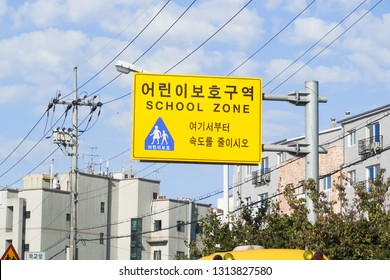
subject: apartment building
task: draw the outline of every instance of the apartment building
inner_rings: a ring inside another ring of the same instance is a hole
[[[196,221],[198,215],[203,215],[210,211],[210,205],[194,203],[187,199],[183,200],[170,200],[160,195],[160,181],[125,176],[105,176],[82,173],[78,173],[77,249],[77,259],[84,260],[126,260],[173,259],[177,254],[188,255],[187,248],[184,241],[196,240],[200,243]],[[47,259],[63,260],[67,258],[67,252],[69,244],[70,222],[70,195],[69,174],[65,173],[53,178],[48,175],[36,174],[27,175],[24,179],[24,185],[23,190],[0,188],[0,251],[4,252],[11,242],[22,259],[29,253],[39,253]],[[160,221],[160,229],[156,228],[156,218]]]
[[[347,189],[347,198],[351,199],[354,195],[352,185],[357,184],[363,185],[370,192],[370,183],[376,176],[380,169],[385,169],[385,178],[390,177],[390,156],[389,152],[390,144],[390,104],[353,116],[349,115],[339,122],[342,126],[344,138],[344,165],[345,167],[343,171],[348,179],[346,183]],[[387,200],[387,204],[390,209],[390,200]]]
[[[369,183],[378,173],[381,168],[386,169],[385,178],[389,177],[390,163],[389,149],[390,145],[390,104],[353,116],[346,112],[346,118],[337,123],[332,119],[331,128],[319,133],[319,146],[326,148],[327,154],[319,154],[319,181],[318,186],[320,191],[324,191],[328,200],[337,200],[338,194],[334,186],[335,182],[346,184],[347,198],[351,201],[355,195],[353,185],[357,183],[366,185],[367,191],[371,191]],[[282,212],[288,212],[288,205],[280,194],[288,183],[297,187],[296,192],[297,196],[304,197],[302,182],[305,178],[305,155],[298,156],[284,152],[263,152],[262,163],[258,166],[234,166],[233,187],[234,207],[239,208],[242,203],[260,205],[271,199],[280,201]],[[302,136],[297,138],[282,140],[273,144],[293,145],[297,143],[303,143],[306,139]],[[350,179],[342,181],[343,176]],[[386,204],[390,207],[389,199]]]

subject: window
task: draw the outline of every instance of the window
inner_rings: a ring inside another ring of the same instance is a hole
[[[322,189],[322,190],[327,191],[325,190],[330,190],[332,186],[331,176],[327,176],[321,179]]]
[[[251,176],[252,176],[252,166],[246,166],[246,177]]]
[[[157,199],[158,195],[158,193],[157,192],[153,192],[153,199]]]
[[[102,244],[104,244],[104,233],[100,233],[99,243]]]
[[[267,170],[268,170],[269,166],[269,161],[268,157],[266,157],[262,159],[261,167],[260,168],[262,171]],[[264,173],[265,172],[261,173],[264,174]]]
[[[104,213],[105,211],[105,202],[101,202],[100,207],[100,213]]]
[[[195,233],[198,234],[203,234],[203,227],[198,223],[196,223],[195,229]]]
[[[130,257],[131,260],[141,260],[142,258],[142,247],[137,246],[137,244],[133,242],[131,242]]]
[[[184,232],[185,230],[185,225],[184,221],[177,221],[177,232]]]
[[[71,217],[70,213],[66,213],[66,221],[70,221]]]
[[[132,218],[131,221],[131,238],[130,259],[132,260],[141,260],[142,258],[142,218]]]
[[[13,206],[8,206],[6,212],[6,232],[9,232],[13,230],[13,216],[14,212],[13,214],[14,209]]]
[[[350,186],[351,186],[356,183],[356,170],[351,170],[353,171],[349,171],[348,174],[348,179]]]
[[[348,136],[348,147],[350,147],[356,145],[356,130],[351,130]]]
[[[142,230],[142,219],[140,218],[132,218],[131,221],[131,229],[132,233],[133,231],[137,231]]]
[[[248,206],[252,205],[251,204],[251,197],[246,197],[245,200],[245,204]]]
[[[161,260],[161,250],[157,250],[153,252],[154,257],[152,258],[155,260]]]
[[[374,123],[368,126],[368,133],[370,138],[370,142],[380,142],[380,124],[377,122],[378,123]]]
[[[23,244],[23,251],[26,252],[30,251],[30,247],[29,244]]]
[[[154,223],[154,231],[160,231],[162,228],[162,221],[160,220],[155,220]]]
[[[366,168],[367,176],[367,181],[366,185],[367,191],[371,192],[372,191],[370,186],[370,182],[373,183],[376,178],[378,174],[380,169],[380,165],[378,164],[376,165],[370,166]]]
[[[287,157],[287,153],[285,152],[281,152],[277,154],[277,158],[278,164],[281,164],[282,162],[286,161]]]
[[[177,258],[180,259],[184,258],[185,254],[183,251],[177,251],[176,254]]]
[[[266,206],[268,197],[268,193],[261,193],[263,194],[259,194],[258,197],[259,205],[257,205],[261,208],[264,208]]]
[[[25,219],[30,219],[31,215],[31,212],[29,211],[25,211]]]

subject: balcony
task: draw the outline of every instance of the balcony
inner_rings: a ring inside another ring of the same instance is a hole
[[[270,182],[270,176],[271,172],[270,168],[262,168],[262,169],[255,171],[252,172],[252,184],[256,186],[256,187],[259,186],[267,184]]]
[[[373,182],[370,180],[362,180],[364,181],[359,181],[354,183],[354,186],[359,188],[363,188],[362,189],[367,191],[368,192],[372,192],[371,183]]]
[[[358,141],[358,151],[359,155],[366,157],[376,154],[378,154],[382,151],[383,147],[383,135],[376,135],[378,136],[374,136],[364,139]]]

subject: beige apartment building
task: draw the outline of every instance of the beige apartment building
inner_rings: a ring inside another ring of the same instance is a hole
[[[84,260],[166,260],[189,255],[184,241],[197,241],[200,245],[199,234],[201,230],[196,222],[199,216],[204,215],[210,211],[210,205],[206,204],[195,203],[188,199],[178,200],[172,200],[160,195],[160,181],[125,176],[107,176],[79,173],[78,177],[77,248],[77,259]],[[4,252],[11,242],[22,259],[30,255],[38,255],[47,260],[66,260],[68,251],[70,228],[70,197],[69,174],[65,173],[53,178],[48,175],[36,174],[27,175],[24,179],[24,185],[23,190],[0,188],[0,251]]]

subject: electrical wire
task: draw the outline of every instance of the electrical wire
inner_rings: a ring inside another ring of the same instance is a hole
[[[163,38],[176,24],[188,11],[195,3],[198,0],[194,0],[181,14],[171,25],[150,47],[139,56],[133,63],[134,64],[137,62],[146,54]],[[114,81],[120,76],[123,74],[121,73],[120,73],[109,82],[104,85],[93,93],[91,95],[100,91]],[[117,55],[109,64],[111,64],[123,51]]]
[[[368,0],[364,0],[357,6],[346,16],[340,21],[324,35],[318,40],[309,48],[298,57],[280,72],[274,77],[265,84],[263,88],[265,88],[286,71],[300,59],[310,51],[316,46],[324,39],[330,34],[346,20],[358,9]]]
[[[30,130],[27,134],[18,144],[11,152],[9,155],[4,158],[0,164],[0,166],[6,162],[12,155],[23,143],[27,138],[33,131],[37,126],[43,118],[45,115],[45,114],[49,112],[49,108],[48,108],[39,119],[35,124]]]
[[[14,185],[24,178],[26,176],[29,174],[30,174],[43,164],[46,160],[54,154],[59,148],[58,146],[56,149],[55,149],[46,157],[37,165],[23,176],[18,179],[12,183],[7,186],[10,187]]]
[[[310,59],[295,71],[289,76],[285,79],[277,86],[270,91],[270,93],[274,92],[276,90],[294,76],[311,62],[321,54],[327,49],[342,36],[346,33],[359,22],[369,13],[383,1],[384,0],[380,0],[373,6],[355,21],[345,30],[333,40],[318,52]]]
[[[195,3],[198,0],[193,0],[193,1],[182,13],[170,26],[153,44],[137,58],[133,63],[134,64],[136,63],[147,53],[165,36],[176,24],[188,11]]]
[[[379,4],[379,2],[377,4]],[[371,11],[372,9],[370,10]],[[381,1],[380,1],[381,2]],[[373,8],[374,8],[374,7]]]
[[[100,70],[85,82],[78,87],[78,89],[80,89],[86,85],[94,79],[100,74],[116,59],[136,40],[150,25],[165,8],[171,0],[168,0],[144,27],[125,47],[116,55]],[[64,98],[72,94],[75,91],[72,91],[72,92],[65,96]],[[118,75],[114,80],[118,77],[121,75]]]
[[[48,130],[44,136],[40,138],[36,144],[23,156],[13,165],[8,169],[0,175],[0,179],[2,177],[10,171],[16,166],[28,155],[38,146],[47,135],[49,132]],[[65,114],[65,111],[50,129],[51,131],[53,128],[56,124]],[[20,180],[19,178],[18,182]]]
[[[198,50],[204,45],[218,33],[225,27],[237,16],[253,1],[251,0],[250,0],[236,13],[224,24],[219,28],[209,37],[202,43],[196,48],[188,54],[178,62],[171,67],[163,73],[165,74],[169,72],[175,68]]]
[[[122,99],[131,95],[133,93],[129,92],[131,93],[128,93],[112,100],[105,102],[102,104],[107,104],[118,101],[118,100]]]
[[[95,56],[100,53],[112,43],[122,34],[132,26],[148,9],[156,4],[157,0],[153,0],[152,2],[139,13],[134,18],[131,22],[114,37],[107,43],[97,51],[89,56],[80,64],[77,66],[80,66],[84,64],[89,61],[89,60]]]
[[[289,26],[306,11],[316,0],[311,1],[306,7],[291,20],[280,30],[274,35],[265,43],[251,55],[245,60],[230,72],[226,75],[229,76],[231,75],[240,68],[252,58],[265,47],[279,35]]]
[[[327,141],[319,145],[321,146],[327,146],[338,141],[343,139],[349,135],[351,131],[358,131],[365,128],[368,124],[371,124],[383,119],[389,116],[390,114],[390,110],[386,110],[388,111],[383,112],[383,115],[377,118],[371,118],[370,120],[361,122],[355,126],[351,127],[349,131],[346,131],[337,136],[333,137]]]

